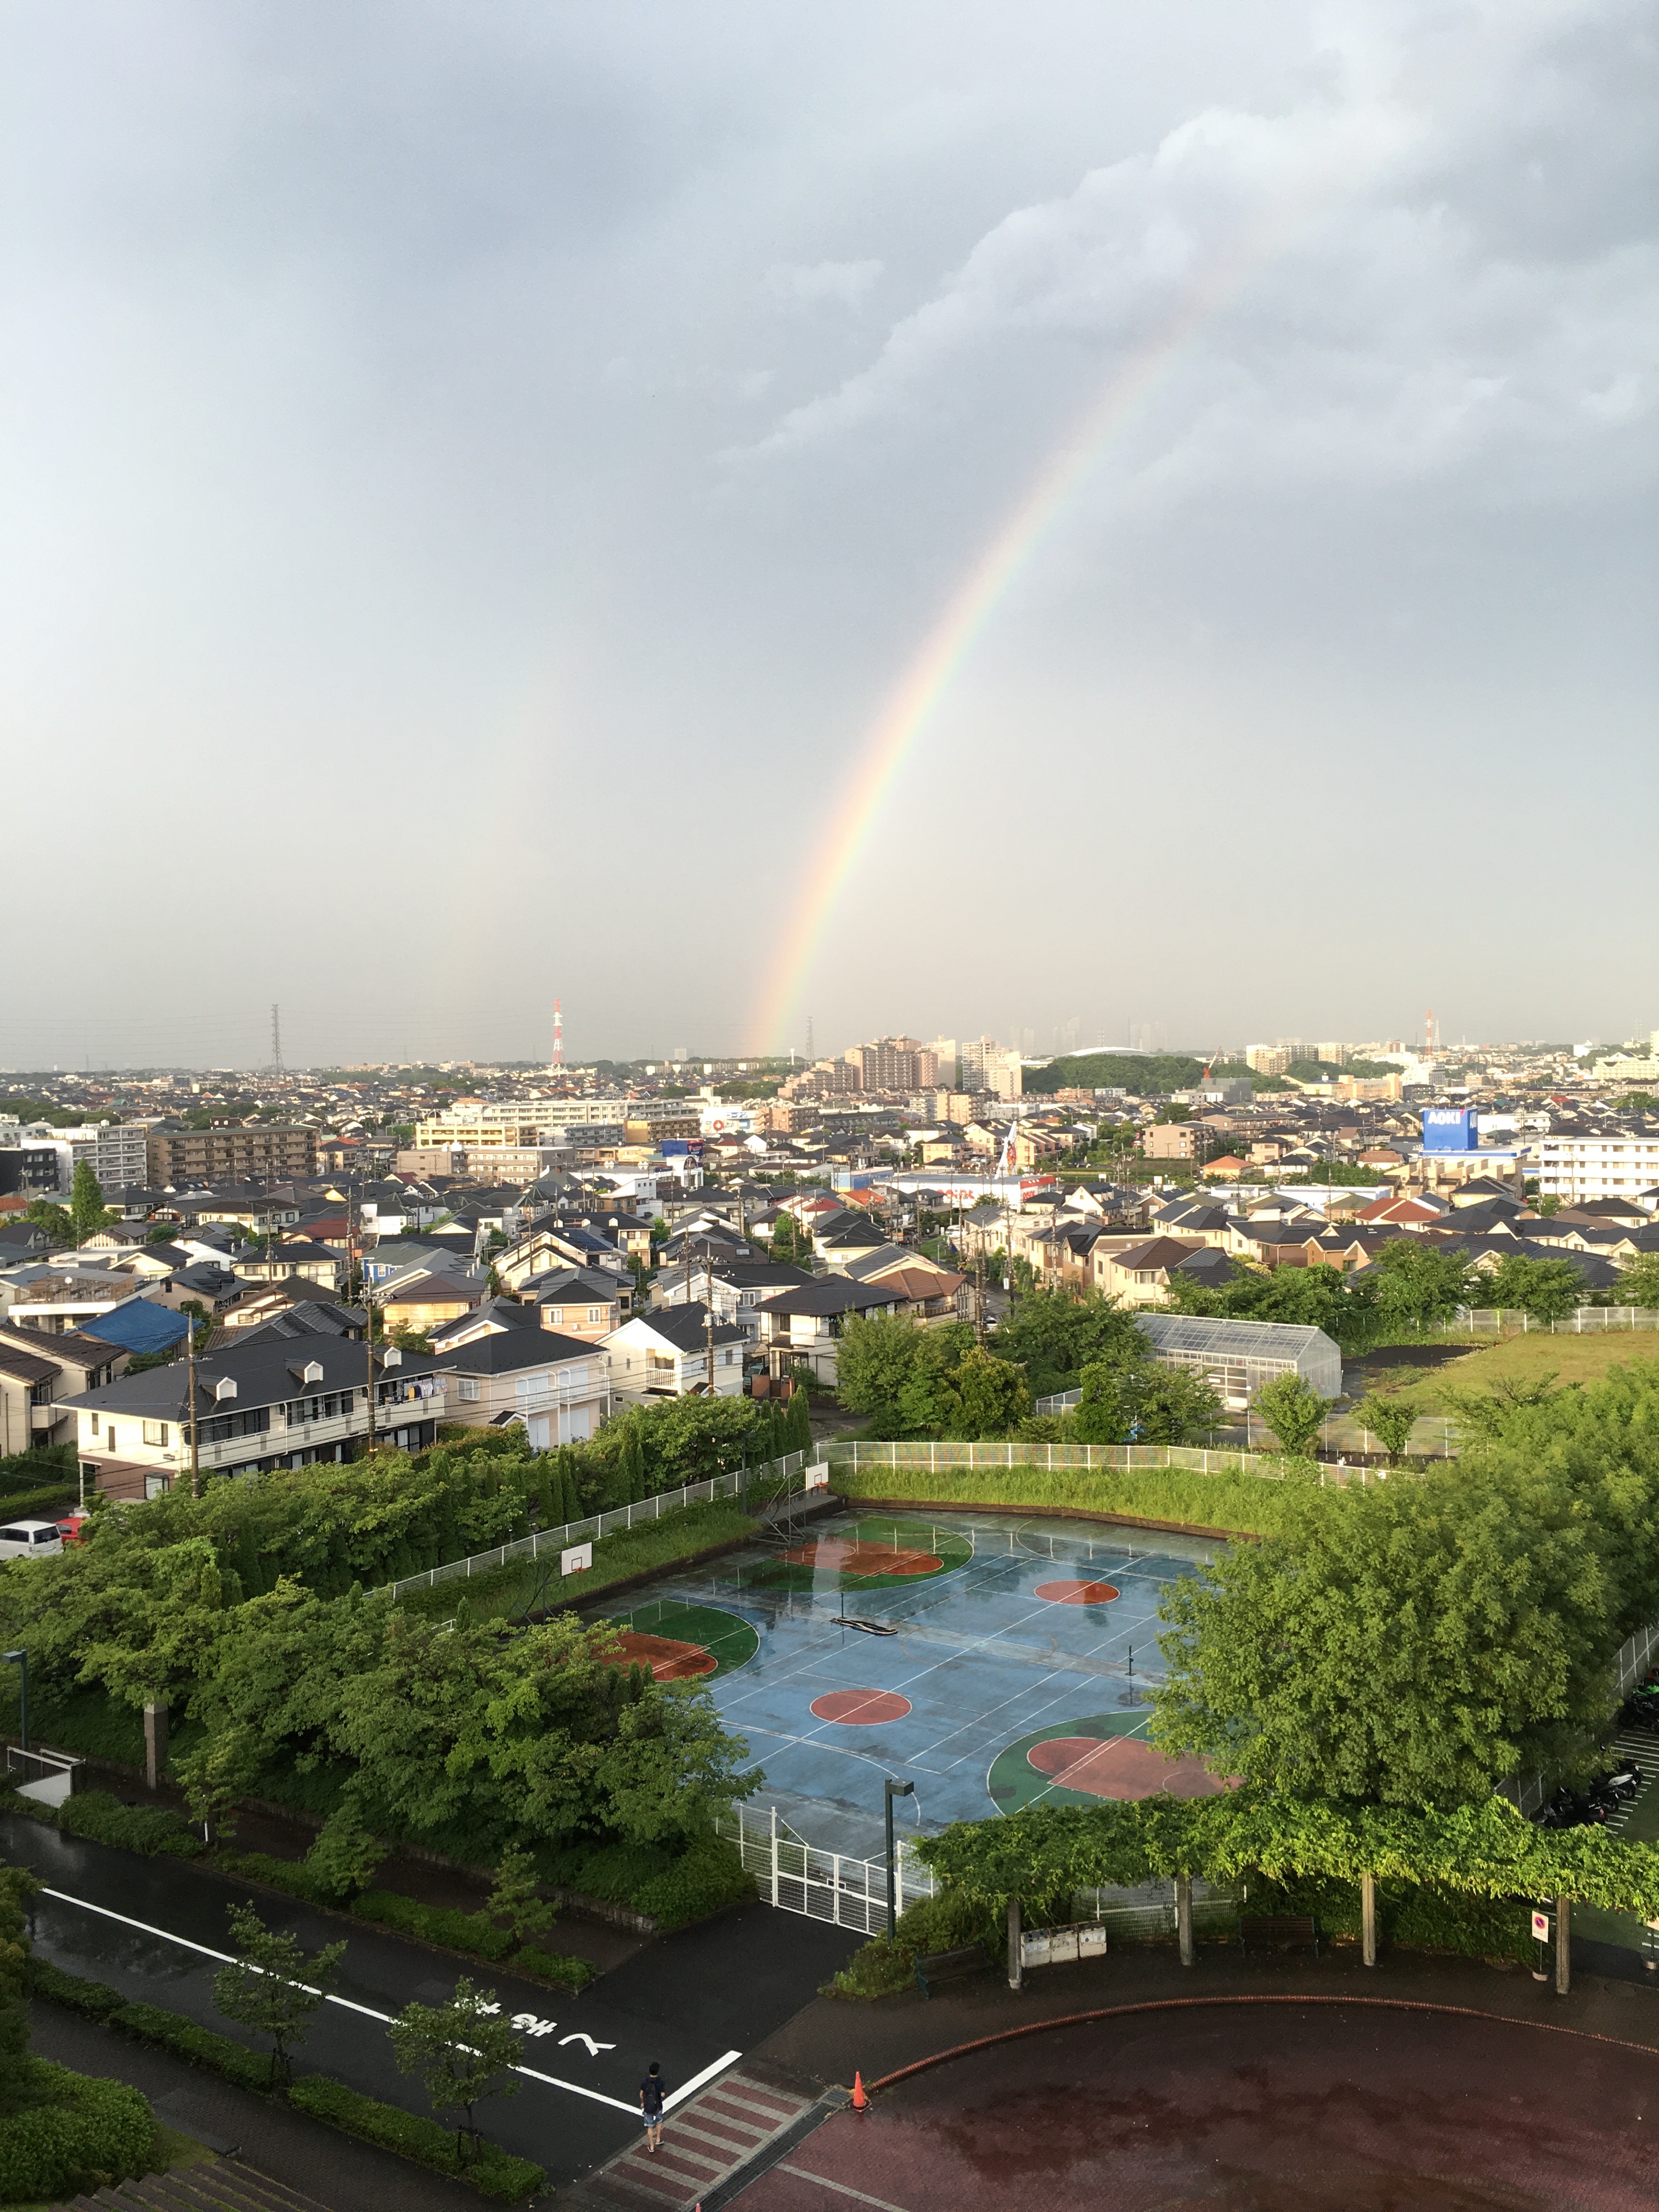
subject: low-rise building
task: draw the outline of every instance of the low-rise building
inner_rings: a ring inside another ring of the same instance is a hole
[[[606,1358],[599,1346],[534,1326],[495,1329],[431,1358],[434,1374],[447,1384],[443,1419],[471,1426],[523,1426],[531,1448],[538,1451],[586,1441],[596,1433],[612,1407]]]
[[[744,1392],[747,1331],[741,1324],[713,1321],[707,1305],[696,1302],[633,1314],[604,1340],[611,1389],[617,1398],[632,1402],[688,1395],[741,1395]]]

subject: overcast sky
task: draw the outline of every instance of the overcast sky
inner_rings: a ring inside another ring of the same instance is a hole
[[[901,1030],[1117,1042],[1151,1022],[1173,1043],[1415,1035],[1431,1005],[1446,1036],[1622,1037],[1656,1024],[1653,17],[1627,0],[1313,6],[1230,0],[839,0],[839,5],[307,0],[0,0],[3,726],[9,952],[0,997],[0,1064],[259,1061],[278,1000],[289,1060],[542,1054],[560,994],[570,1055],[803,1047]],[[1065,455],[1066,492],[990,600],[767,1019],[767,981],[887,701],[981,560]]]

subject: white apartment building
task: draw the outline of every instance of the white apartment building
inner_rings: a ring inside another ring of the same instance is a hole
[[[584,1098],[545,1098],[463,1105],[423,1118],[416,1126],[415,1149],[460,1146],[469,1152],[531,1149],[553,1142],[553,1131],[597,1126],[621,1127],[630,1120],[647,1120],[687,1110],[683,1102],[630,1101],[621,1097]]]
[[[1565,1204],[1612,1197],[1631,1200],[1659,1189],[1659,1135],[1610,1131],[1587,1134],[1545,1134],[1536,1139],[1534,1149],[1540,1197],[1557,1197]]]

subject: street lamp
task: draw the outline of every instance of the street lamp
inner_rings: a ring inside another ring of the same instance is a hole
[[[27,1668],[28,1656],[26,1650],[16,1649],[0,1655],[6,1662],[19,1664],[21,1671],[20,1748],[27,1753],[29,1747],[27,1686]],[[890,1839],[890,1806],[889,1822]]]
[[[893,1804],[895,1796],[908,1796],[914,1795],[915,1786],[912,1781],[898,1782],[887,1778],[884,1783],[887,1875],[887,1931],[890,1940],[895,1932],[897,1906]]]

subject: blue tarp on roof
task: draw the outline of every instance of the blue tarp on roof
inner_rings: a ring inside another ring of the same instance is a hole
[[[171,1349],[184,1341],[190,1323],[187,1317],[149,1299],[139,1299],[123,1306],[104,1316],[80,1322],[81,1331],[135,1355],[146,1355]]]

